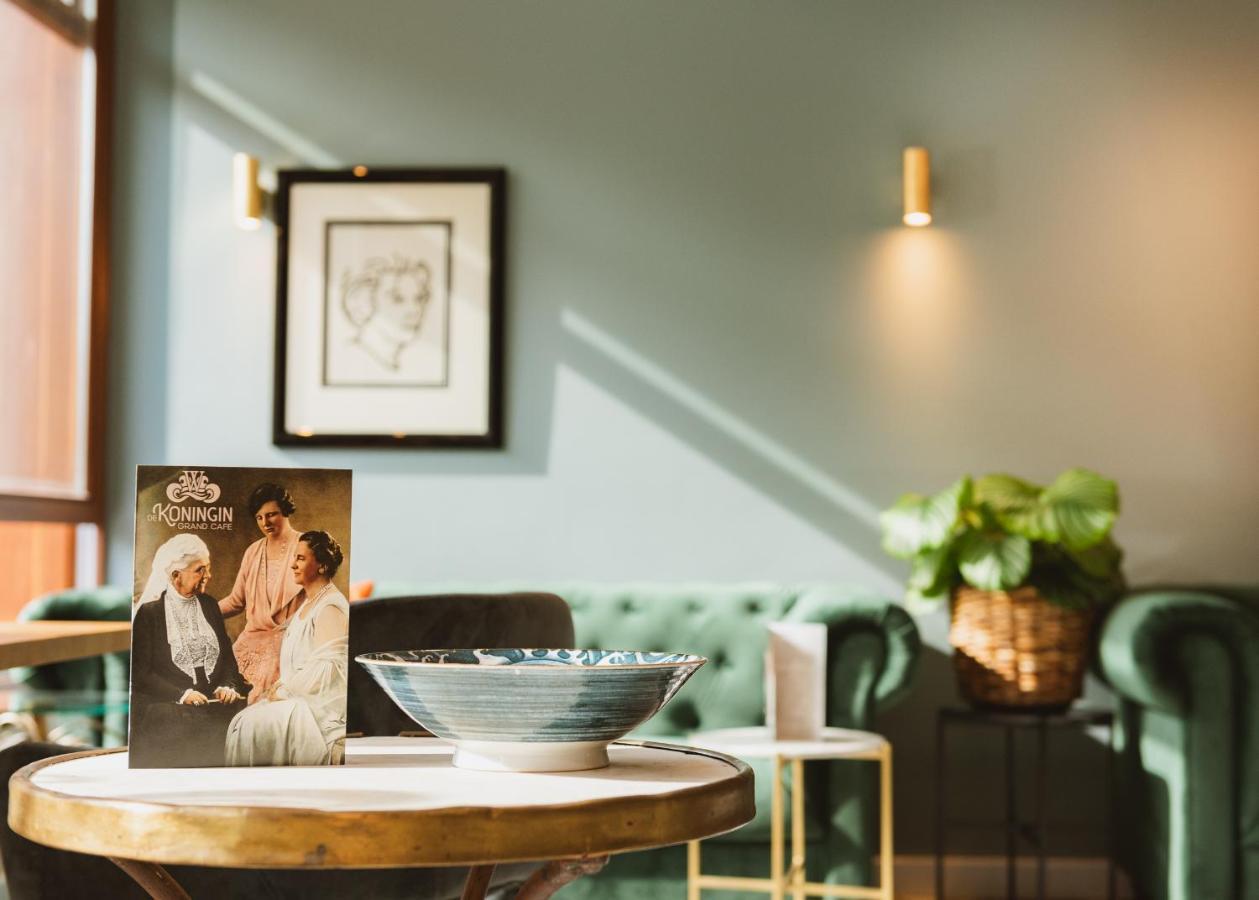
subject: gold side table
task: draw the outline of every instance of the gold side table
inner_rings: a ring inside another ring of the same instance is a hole
[[[735,757],[772,759],[774,776],[771,797],[771,847],[770,878],[733,877],[701,874],[700,840],[688,842],[688,900],[699,900],[702,889],[764,891],[774,900],[803,900],[808,896],[873,900],[893,900],[892,751],[890,743],[877,733],[826,727],[818,740],[776,740],[765,726],[707,731],[689,736],[692,745],[725,753]],[[827,884],[806,881],[804,798],[804,761],[809,760],[844,760],[874,760],[880,767],[880,877],[878,887]],[[788,765],[792,771],[791,848],[790,867],[784,867],[785,839],[783,816],[783,778]]]

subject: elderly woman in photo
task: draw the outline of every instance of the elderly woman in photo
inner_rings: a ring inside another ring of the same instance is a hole
[[[297,547],[298,533],[288,521],[296,510],[293,498],[283,486],[272,483],[262,483],[249,495],[248,508],[263,536],[248,546],[244,554],[231,593],[220,601],[219,609],[225,618],[245,612],[245,626],[235,641],[234,650],[242,674],[253,686],[247,701],[252,704],[275,683],[279,675],[279,650],[284,628],[299,604],[300,587],[288,576]]]
[[[338,543],[324,531],[312,531],[301,534],[292,566],[293,580],[300,587],[298,612],[289,620],[280,649],[280,678],[256,703],[236,715],[227,731],[226,756],[229,765],[315,765],[341,762],[341,739],[345,736],[349,606],[345,597],[331,582],[344,558]]]
[[[163,543],[155,553],[149,578],[134,613],[131,670],[132,691],[130,764],[134,767],[171,766],[220,766],[224,764],[223,737],[230,718],[241,708],[250,687],[239,671],[217,602],[204,592],[210,579],[210,553],[202,538],[184,532]]]

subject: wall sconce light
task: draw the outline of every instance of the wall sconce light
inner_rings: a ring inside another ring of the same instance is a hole
[[[920,227],[931,224],[932,220],[930,197],[930,172],[928,151],[922,147],[907,147],[903,153],[903,200],[904,206],[903,221],[906,226]]]
[[[257,230],[262,224],[264,201],[264,194],[258,180],[259,172],[259,161],[256,157],[243,153],[236,153],[233,158],[233,203],[236,226],[245,230]]]

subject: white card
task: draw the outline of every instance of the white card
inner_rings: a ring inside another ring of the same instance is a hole
[[[825,724],[827,629],[825,625],[816,623],[776,623],[768,623],[769,637],[766,653],[766,723],[777,740],[814,740],[820,738]]]

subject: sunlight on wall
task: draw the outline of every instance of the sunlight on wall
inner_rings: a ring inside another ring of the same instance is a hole
[[[680,380],[656,363],[639,353],[573,310],[565,309],[561,316],[561,324],[568,332],[602,353],[712,426],[860,521],[874,528],[878,527],[878,508],[758,429]]]
[[[166,419],[168,430],[164,460],[205,460],[209,453],[217,464],[284,465],[284,457],[265,440],[264,422],[269,411],[272,359],[267,340],[274,328],[275,245],[270,231],[241,231],[233,223],[231,170],[233,147],[221,135],[186,116],[180,108],[174,132],[175,148],[187,169],[204,175],[177,180],[172,194],[171,265],[166,337]],[[192,359],[212,360],[214,390],[209,389],[205,367],[188,365]],[[146,454],[135,461],[145,463],[162,461]],[[245,397],[256,412],[245,412]],[[199,397],[198,404],[189,404],[188,397]]]
[[[883,355],[891,364],[889,374],[915,377],[926,374],[938,376],[949,367],[949,358],[955,351],[955,339],[969,310],[969,299],[972,289],[960,240],[941,228],[921,229],[903,227],[884,232],[875,239],[869,250],[864,292],[871,309],[872,324]]]
[[[972,278],[970,250],[955,233],[936,227],[921,229],[901,227],[873,235],[863,246],[860,265],[841,290],[860,299],[855,315],[860,323],[871,424],[883,445],[882,460],[890,469],[916,473],[913,479],[906,479],[902,489],[924,489],[956,477],[954,470],[974,464],[967,449],[974,443],[965,411],[973,400],[975,367],[994,364],[986,357],[976,357],[975,332],[986,324],[975,319],[981,307]]]
[[[304,162],[320,168],[341,168],[345,164],[334,156],[250,101],[211,77],[199,71],[195,71],[190,75],[189,84],[198,95],[253,129]]]

